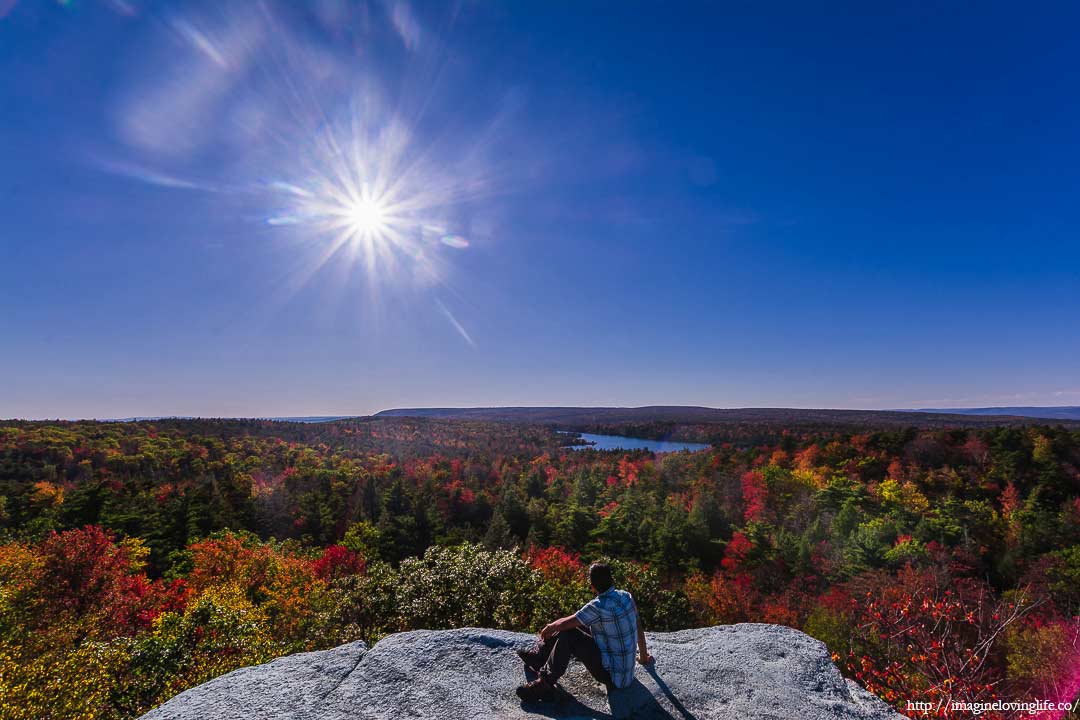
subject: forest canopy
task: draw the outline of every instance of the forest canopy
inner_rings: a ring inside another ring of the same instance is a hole
[[[756,620],[795,626],[825,642],[843,671],[900,709],[908,699],[1075,698],[1080,690],[1080,430],[1048,425],[862,429],[823,422],[781,425],[764,422],[682,425],[677,433],[709,440],[711,450],[665,454],[574,449],[551,426],[436,418],[384,417],[311,424],[229,420],[166,420],[150,422],[5,422],[0,435],[0,716],[15,718],[132,718],[183,690],[242,665],[408,629],[483,626],[532,631],[589,599],[584,570],[596,558],[612,561],[619,583],[632,591],[650,631]],[[671,436],[673,427],[660,423],[603,428]]]

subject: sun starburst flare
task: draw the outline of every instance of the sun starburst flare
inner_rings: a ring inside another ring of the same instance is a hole
[[[366,125],[357,113],[344,128],[323,126],[303,158],[295,178],[269,184],[280,210],[266,219],[273,226],[286,226],[310,240],[316,250],[312,264],[295,272],[291,283],[298,288],[326,266],[333,266],[346,275],[355,264],[365,269],[369,300],[378,301],[378,288],[408,284],[437,288],[446,284],[445,254],[464,251],[470,243],[449,218],[462,200],[463,176],[443,174],[423,158],[410,153],[409,133],[396,122]]]

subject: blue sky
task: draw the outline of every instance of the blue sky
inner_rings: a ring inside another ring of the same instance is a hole
[[[870,408],[1080,404],[1080,111],[1076,4],[914,3],[485,3],[154,3],[135,0],[0,1],[0,417],[116,417],[164,414],[237,416],[365,413],[400,406],[671,404]],[[379,220],[357,224],[355,206],[361,196]]]

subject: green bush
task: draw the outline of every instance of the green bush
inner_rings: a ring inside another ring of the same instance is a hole
[[[409,628],[491,627],[505,629],[515,629],[531,626],[540,576],[513,550],[484,550],[479,545],[463,544],[451,547],[430,546],[422,558],[406,558],[400,565],[397,598],[403,626]]]

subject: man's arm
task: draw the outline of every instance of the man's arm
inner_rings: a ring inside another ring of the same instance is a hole
[[[553,634],[567,630],[584,627],[583,623],[578,619],[576,615],[571,615],[559,619],[549,624],[542,628],[539,634],[541,638],[546,640]]]
[[[641,616],[637,613],[636,602],[635,604],[635,613],[637,616],[637,640],[639,652],[638,661],[643,665],[647,665],[652,663],[654,659],[648,652],[646,641],[645,632]]]

